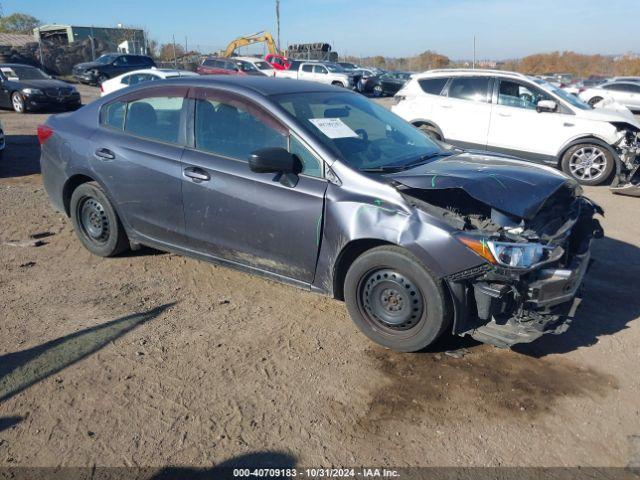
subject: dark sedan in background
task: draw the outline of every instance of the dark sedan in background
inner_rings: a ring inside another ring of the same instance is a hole
[[[410,79],[412,74],[408,72],[386,72],[381,74],[368,77],[367,78],[363,77],[361,84],[359,86],[359,91],[362,93],[371,94],[376,97],[386,96],[384,95],[392,96],[400,90],[406,83]]]
[[[73,67],[73,76],[82,83],[93,84],[99,85],[106,80],[134,70],[145,69],[157,66],[150,56],[115,53],[111,53],[102,55],[94,61],[77,64]]]
[[[30,110],[49,109],[59,109],[70,110],[78,108],[81,104],[81,97],[75,87],[65,82],[54,79],[41,70],[31,66],[19,64],[0,64],[0,106],[4,108],[11,108],[20,114]]]
[[[69,216],[80,242],[95,255],[111,256],[142,244],[232,266],[346,301],[350,316],[365,335],[382,345],[402,352],[423,349],[446,331],[502,346],[531,341],[546,333],[561,333],[589,263],[591,238],[603,233],[593,215],[600,209],[581,196],[578,184],[558,171],[508,158],[458,150],[434,141],[380,105],[346,89],[311,82],[263,77],[208,76],[146,83],[102,98],[73,113],[52,116],[38,128],[43,184],[54,206]]]

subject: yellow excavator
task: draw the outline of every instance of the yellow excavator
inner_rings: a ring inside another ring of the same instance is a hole
[[[265,30],[257,33],[245,36],[242,36],[237,38],[228,44],[222,56],[227,57],[231,57],[238,48],[257,43],[265,43],[269,52],[268,54],[281,56],[284,54],[279,51],[271,34]]]

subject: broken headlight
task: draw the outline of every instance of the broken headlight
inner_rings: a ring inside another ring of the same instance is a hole
[[[554,248],[536,243],[516,243],[489,241],[488,245],[497,263],[503,266],[515,268],[529,268],[535,265],[549,260]]]
[[[538,265],[559,259],[564,253],[563,247],[557,246],[553,247],[535,243],[517,243],[488,240],[483,237],[465,234],[456,236],[463,244],[488,261],[493,264],[511,268],[527,269]]]

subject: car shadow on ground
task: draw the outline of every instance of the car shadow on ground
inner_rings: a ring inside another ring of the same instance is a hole
[[[585,279],[581,303],[568,331],[559,335],[546,335],[531,343],[514,346],[513,350],[530,356],[541,357],[552,354],[566,353],[582,347],[587,347],[596,344],[600,337],[612,335],[627,328],[628,324],[640,316],[640,248],[630,244],[608,237],[593,242],[592,255],[594,261]]]
[[[0,417],[0,432],[1,432],[15,426],[23,420],[24,420],[24,417],[20,416],[9,416],[7,417]]]
[[[36,135],[6,135],[5,140],[6,144],[0,164],[0,178],[21,177],[40,173],[40,161],[39,163],[40,149],[38,140]]]
[[[0,402],[5,401],[34,384],[54,374],[96,352],[109,343],[142,324],[157,317],[174,303],[159,306],[145,312],[132,314],[64,336],[29,349],[7,354],[0,356]]]
[[[247,473],[239,474],[233,470],[242,469],[252,471],[256,469],[262,469],[260,478],[279,479],[288,479],[297,476],[292,471],[288,476],[286,470],[295,468],[297,461],[296,457],[288,453],[273,451],[260,451],[237,456],[227,460],[211,468],[196,468],[168,467],[161,470],[153,476],[150,480],[189,479],[208,479],[214,479],[219,480],[234,479],[250,475]]]

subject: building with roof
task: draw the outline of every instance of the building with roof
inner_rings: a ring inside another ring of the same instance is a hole
[[[76,25],[50,24],[38,27],[34,29],[34,36],[37,42],[40,40],[56,44],[64,45],[87,40],[97,41],[109,45],[111,51],[117,52],[136,54],[146,54],[146,40],[144,32],[142,29],[121,26],[113,27],[82,26]]]

